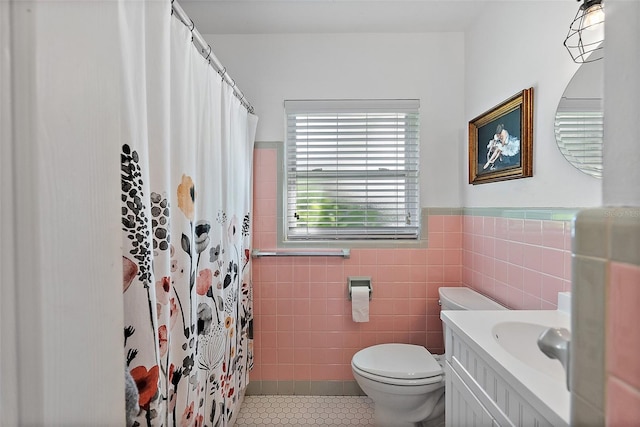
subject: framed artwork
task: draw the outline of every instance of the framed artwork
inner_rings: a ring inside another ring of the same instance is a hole
[[[533,87],[520,92],[469,122],[469,184],[478,184],[515,179],[533,176]]]

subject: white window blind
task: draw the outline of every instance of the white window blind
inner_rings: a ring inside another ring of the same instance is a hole
[[[285,240],[356,240],[379,239],[417,239],[419,235],[419,133],[418,100],[346,100],[342,101],[285,101],[287,127],[286,144],[286,187]]]

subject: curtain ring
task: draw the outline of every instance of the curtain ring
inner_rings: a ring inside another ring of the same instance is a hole
[[[209,51],[206,57],[205,56],[205,60],[209,60],[210,57],[212,52],[212,49],[210,45],[208,45],[209,49]]]
[[[223,69],[218,71],[218,72],[224,81],[224,76],[226,73],[226,68],[227,67],[223,66]]]
[[[195,28],[195,24],[191,18],[189,18],[191,22],[192,26],[191,26],[190,30],[192,33]]]

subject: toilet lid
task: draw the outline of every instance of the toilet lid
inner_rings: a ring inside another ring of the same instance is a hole
[[[435,359],[424,347],[410,344],[381,344],[366,348],[357,352],[352,359],[352,363],[359,369],[372,374],[391,378],[406,379],[428,378],[442,374],[442,368]]]

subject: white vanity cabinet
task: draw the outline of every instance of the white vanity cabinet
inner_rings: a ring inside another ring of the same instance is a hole
[[[555,427],[568,426],[568,409],[566,420],[544,405],[518,379],[518,373],[511,372],[503,365],[499,350],[495,359],[490,346],[486,350],[473,334],[467,335],[461,325],[455,321],[442,316],[444,322],[446,355],[445,370],[446,385],[445,398],[445,421],[447,427],[484,426],[492,426]],[[455,314],[451,317],[460,316],[456,312],[446,312]]]
[[[490,427],[499,425],[494,419],[489,411],[482,404],[460,377],[447,361],[446,373],[445,410],[446,426],[467,426]]]

